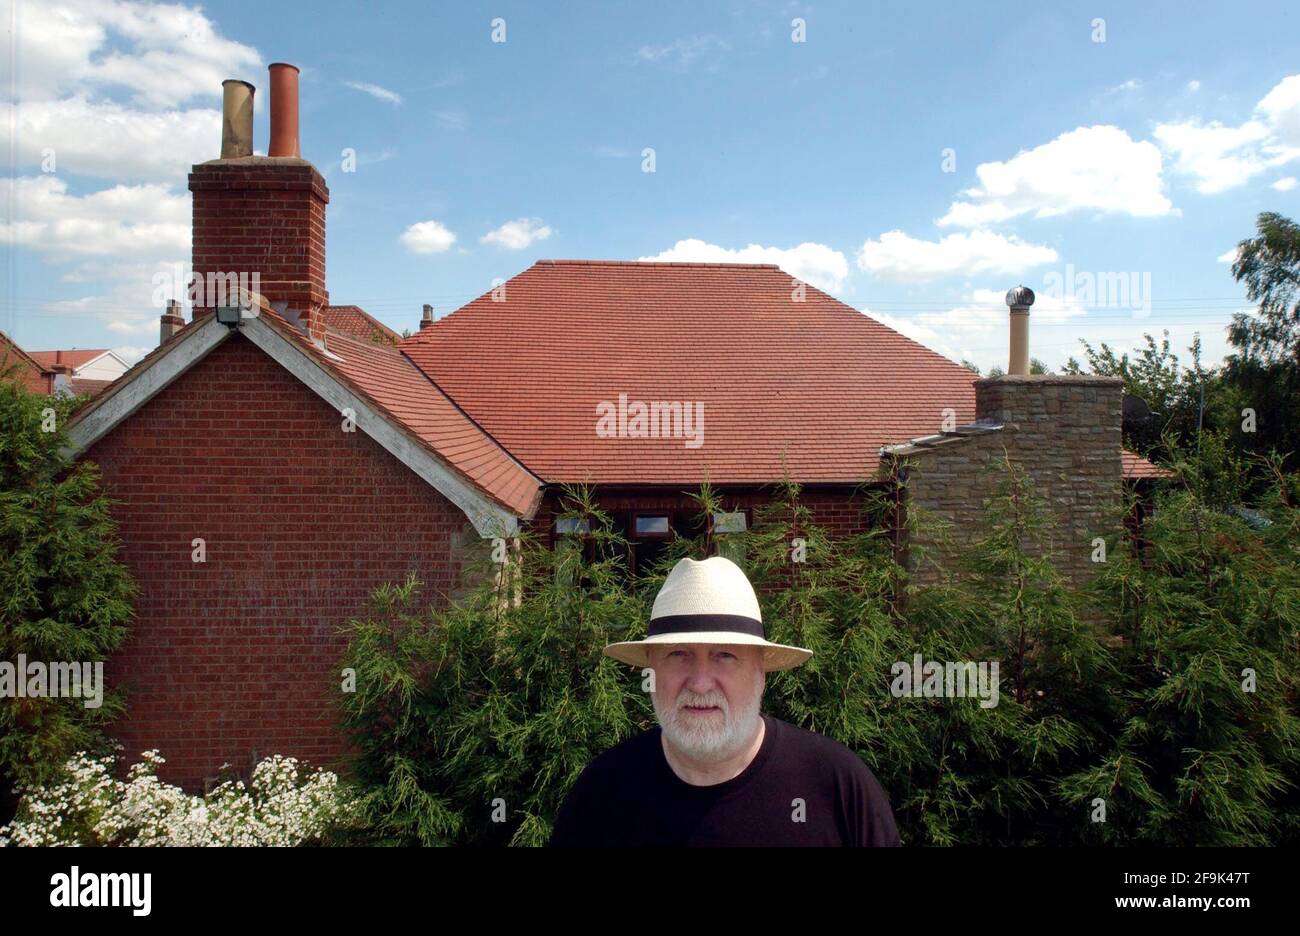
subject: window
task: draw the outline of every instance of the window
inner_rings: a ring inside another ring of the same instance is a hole
[[[667,538],[671,533],[670,519],[668,515],[637,515],[635,522],[635,530],[637,537],[663,536]]]
[[[642,576],[648,574],[656,563],[662,558],[673,535],[673,527],[669,514],[639,514],[634,517],[632,532],[632,572],[634,576]]]
[[[739,533],[747,531],[747,517],[744,511],[736,511],[732,512],[716,512],[712,514],[713,522],[714,534]]]
[[[747,512],[743,511],[716,512],[711,515],[714,554],[724,557],[740,565],[744,564],[746,554],[743,536],[737,535],[746,532],[748,525]]]
[[[573,516],[563,516],[556,519],[555,531],[557,535],[580,534],[590,534],[589,518]]]

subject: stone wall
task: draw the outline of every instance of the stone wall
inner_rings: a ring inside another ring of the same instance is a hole
[[[1122,382],[1116,377],[1031,375],[976,379],[976,425],[893,452],[891,458],[905,458],[910,466],[907,481],[908,501],[952,523],[952,547],[958,551],[976,535],[972,525],[1001,478],[995,467],[1004,453],[1026,470],[1037,495],[1045,499],[1057,523],[1050,542],[1059,569],[1078,584],[1095,575],[1096,565],[1091,561],[1093,537],[1110,535],[1118,526],[1122,499],[1121,420]],[[933,566],[922,566],[916,572],[925,581],[937,575]]]

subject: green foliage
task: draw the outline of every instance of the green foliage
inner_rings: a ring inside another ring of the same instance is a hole
[[[136,588],[118,557],[118,539],[107,500],[99,491],[97,466],[86,461],[71,464],[60,451],[69,443],[63,429],[77,401],[31,394],[18,381],[0,378],[0,660],[15,664],[20,653],[33,662],[103,661],[125,640]],[[0,781],[34,786],[53,780],[69,758],[78,751],[106,751],[103,726],[122,710],[121,693],[106,693],[102,707],[89,709],[77,698],[0,698]]]
[[[1198,335],[1190,347],[1192,367],[1182,367],[1171,349],[1167,330],[1159,344],[1150,333],[1143,335],[1146,345],[1131,357],[1129,353],[1118,354],[1105,342],[1097,349],[1081,338],[1087,364],[1087,372],[1073,357],[1068,361],[1064,372],[1072,374],[1090,373],[1096,375],[1122,378],[1124,394],[1141,398],[1152,410],[1152,418],[1142,423],[1124,423],[1124,443],[1126,447],[1162,462],[1170,454],[1162,445],[1163,437],[1170,432],[1180,439],[1192,439],[1202,424],[1201,401],[1203,392],[1207,395],[1207,408],[1215,406],[1214,401],[1224,388],[1217,371],[1202,368],[1200,358],[1200,340]]]
[[[1240,242],[1232,269],[1233,276],[1246,285],[1249,299],[1259,304],[1259,316],[1235,315],[1228,339],[1240,352],[1240,357],[1248,361],[1268,363],[1289,360],[1293,364],[1300,364],[1300,224],[1276,213],[1263,211],[1257,218],[1257,236]]]
[[[860,755],[889,791],[904,842],[916,844],[1234,843],[1295,841],[1295,688],[1300,607],[1295,507],[1300,485],[1274,464],[1277,493],[1260,508],[1274,523],[1258,531],[1233,512],[1244,494],[1228,448],[1207,443],[1201,456],[1179,456],[1179,479],[1157,495],[1155,516],[1138,543],[1131,530],[1110,537],[1097,580],[1081,589],[1063,579],[1051,559],[1051,524],[1024,471],[1004,457],[979,527],[961,550],[962,563],[921,580],[938,565],[918,544],[943,539],[941,524],[916,509],[901,511],[899,488],[884,483],[860,489],[861,533],[832,537],[791,481],[777,485],[747,532],[675,539],[659,565],[635,582],[626,581],[623,543],[587,491],[569,491],[571,513],[589,521],[590,537],[560,537],[554,551],[527,539],[509,576],[484,574],[469,598],[451,608],[426,608],[413,581],[378,591],[371,616],[351,623],[347,665],[357,668],[358,690],[345,704],[359,752],[355,772],[365,791],[372,839],[389,844],[542,844],[566,789],[593,756],[654,723],[640,673],[601,655],[603,645],[643,634],[651,599],[675,560],[721,552],[740,563],[758,590],[769,639],[814,650],[805,666],[768,676],[764,711],[841,741]],[[998,662],[998,703],[990,708],[979,698],[928,698],[894,693],[894,667],[923,661]],[[707,483],[694,497],[703,516],[725,509],[722,498]],[[1240,671],[1249,665],[1259,673],[1256,694],[1240,692]],[[1107,822],[1092,822],[1098,798],[1106,800]]]
[[[1276,213],[1264,212],[1257,217],[1257,236],[1240,242],[1232,270],[1234,277],[1246,286],[1248,298],[1258,304],[1258,315],[1235,314],[1228,332],[1229,342],[1237,351],[1228,358],[1225,376],[1233,398],[1227,409],[1231,426],[1241,419],[1242,408],[1249,407],[1257,414],[1257,428],[1241,440],[1242,445],[1259,456],[1278,451],[1290,471],[1300,466],[1300,225]]]
[[[491,563],[482,559],[471,566],[482,586],[449,609],[422,605],[415,580],[377,591],[371,617],[347,624],[350,643],[345,664],[357,670],[357,692],[346,696],[345,715],[360,751],[355,774],[366,790],[363,806],[371,819],[374,840],[384,844],[544,844],[564,793],[592,757],[650,724],[649,699],[639,691],[639,675],[600,653],[607,641],[643,637],[648,606],[624,589],[618,556],[625,544],[612,530],[609,517],[597,510],[584,493],[575,493],[574,514],[590,521],[594,559],[589,557],[580,538],[563,539],[555,551],[525,537],[508,581],[501,584]],[[505,822],[492,822],[493,811],[504,812]]]
[[[1112,689],[1125,705],[1101,762],[1062,781],[1063,791],[1079,799],[1098,795],[1108,801],[1108,823],[1094,826],[1095,838],[1105,842],[1181,845],[1254,845],[1296,842],[1299,817],[1294,778],[1300,775],[1300,649],[1300,516],[1297,477],[1284,475],[1278,458],[1262,459],[1273,483],[1251,514],[1240,511],[1243,479],[1241,460],[1219,437],[1208,437],[1198,453],[1179,451],[1172,465],[1177,477],[1160,496],[1144,528],[1140,554],[1117,549],[1093,586],[1121,643],[1113,653],[1120,675]]]

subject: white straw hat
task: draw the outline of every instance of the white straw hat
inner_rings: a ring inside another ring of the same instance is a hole
[[[766,640],[760,609],[754,589],[742,570],[726,557],[716,556],[700,561],[685,557],[674,566],[655,599],[646,640],[613,643],[604,648],[605,654],[624,663],[643,668],[649,666],[647,650],[651,645],[695,643],[760,646],[764,648],[763,663],[766,672],[786,670],[800,665],[812,656],[811,650],[771,643]]]

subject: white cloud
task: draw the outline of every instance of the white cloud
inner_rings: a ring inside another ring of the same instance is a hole
[[[708,60],[708,70],[714,71],[718,70],[720,57],[731,49],[730,44],[718,36],[710,34],[698,34],[679,38],[670,43],[659,45],[644,45],[639,48],[636,55],[638,61],[664,64],[678,71],[686,71],[696,62],[703,59]]]
[[[222,79],[259,69],[262,59],[256,48],[222,37],[200,7],[111,0],[62,0],[56,3],[21,3],[11,10],[15,0],[7,0],[0,7],[5,23],[14,15],[17,55],[23,66],[16,70],[16,91],[18,100],[47,100],[93,88],[103,91],[128,90],[140,106],[166,107],[179,105],[197,96],[220,96]]]
[[[743,248],[729,249],[697,239],[684,239],[655,256],[639,257],[641,261],[775,264],[799,280],[832,294],[841,292],[848,274],[848,261],[842,253],[825,245],[807,242],[788,249],[751,244]]]
[[[127,361],[128,364],[134,364],[141,358],[150,351],[153,350],[153,346],[144,346],[123,345],[112,348],[112,351]]]
[[[0,125],[17,127],[14,135],[16,163],[20,166],[41,166],[51,150],[55,170],[121,181],[183,179],[192,164],[220,155],[221,111],[203,108],[162,111],[142,111],[111,102],[75,97],[54,101],[21,102],[18,106],[0,102]]]
[[[411,224],[399,238],[400,243],[409,251],[416,254],[427,254],[445,252],[456,242],[456,235],[439,222],[432,220]]]
[[[953,202],[948,211],[937,223],[942,226],[979,227],[1027,214],[1041,219],[1083,210],[1151,217],[1171,214],[1173,206],[1163,193],[1160,152],[1150,141],[1133,141],[1123,129],[1100,125],[1069,130],[1050,142],[1020,153],[1008,161],[979,164],[976,170],[980,185],[961,193],[967,200]]]
[[[163,185],[121,185],[82,196],[68,195],[66,181],[53,176],[15,178],[10,186],[0,187],[0,213],[13,219],[0,224],[0,243],[26,247],[50,255],[53,260],[64,260],[80,256],[121,257],[148,257],[190,249],[190,196],[176,195]]]
[[[1120,84],[1109,88],[1107,94],[1115,94],[1139,90],[1141,87],[1141,82],[1135,79],[1130,79]]]
[[[1294,177],[1285,177],[1279,179],[1272,183],[1270,187],[1277,191],[1282,192],[1290,191],[1296,187],[1298,180]]]
[[[1154,131],[1154,136],[1163,148],[1175,158],[1173,170],[1196,178],[1198,191],[1207,194],[1217,193],[1241,184],[1269,167],[1258,146],[1270,136],[1269,128],[1260,121],[1251,120],[1238,127],[1230,127],[1217,122],[1202,124],[1198,121],[1158,125]]]
[[[48,273],[49,281],[76,284],[87,294],[41,304],[41,319],[76,335],[81,346],[105,345],[111,336],[156,339],[160,309],[154,307],[154,274],[190,255],[190,196],[180,183],[191,164],[219,156],[221,81],[232,76],[256,78],[262,58],[255,48],[224,37],[199,6],[126,0],[54,0],[44,3],[0,1],[0,21],[13,26],[10,51],[18,66],[0,91],[0,125],[10,128],[13,174],[31,170],[0,189],[0,241],[67,267]],[[107,179],[110,185],[97,191],[68,187],[66,175]],[[147,349],[130,346],[120,349],[133,357]]]
[[[985,273],[1017,273],[1057,260],[1058,253],[1051,247],[1027,243],[1014,236],[1006,236],[985,230],[949,234],[936,242],[916,239],[898,230],[884,233],[879,239],[865,241],[857,257],[858,267],[882,279],[903,282],[919,282],[949,276],[966,276]]]
[[[100,294],[47,302],[40,307],[47,320],[60,320],[59,331],[78,335],[77,345],[88,346],[107,344],[106,337],[95,337],[94,329],[101,328],[117,340],[145,337],[156,343],[159,332],[159,317],[168,298],[182,298],[190,269],[187,262],[177,259],[170,261],[136,261],[126,262],[91,258],[79,263],[76,268],[60,277],[65,282],[87,282],[106,287]]]
[[[901,333],[954,360],[967,359],[987,370],[995,365],[1005,368],[1009,335],[1009,312],[1005,302],[1005,290],[983,288],[970,291],[961,305],[942,311],[921,313],[908,316],[896,316],[870,311],[869,315]],[[1031,312],[1031,354],[1036,357],[1045,357],[1034,350],[1034,325],[1043,326],[1068,322],[1086,316],[1075,296],[1038,295]]]
[[[1105,341],[1119,354],[1145,347],[1144,332],[1160,339],[1163,329],[1169,329],[1171,348],[1185,364],[1191,359],[1186,350],[1198,332],[1202,340],[1204,360],[1212,366],[1229,352],[1225,330],[1232,313],[1225,312],[1222,323],[1165,324],[1157,317],[1143,318],[1101,310],[1085,310],[1076,295],[1052,296],[1040,291],[1029,315],[1029,353],[1058,372],[1070,356],[1084,362],[1082,338],[1096,348]],[[955,361],[969,360],[987,373],[992,367],[1007,368],[1009,347],[1009,311],[1005,303],[1005,290],[984,288],[968,292],[959,304],[942,311],[903,315],[892,315],[865,309],[867,315]]]
[[[377,99],[397,106],[402,104],[403,100],[400,94],[372,83],[349,81],[344,81],[346,86],[366,93]]]
[[[467,116],[464,111],[457,109],[448,109],[434,112],[433,116],[441,128],[456,131],[464,130],[467,124]]]
[[[1201,86],[1200,81],[1196,80],[1192,80],[1188,82],[1187,87],[1188,91],[1193,93],[1199,90]]]
[[[110,331],[123,334],[142,334],[159,332],[160,326],[158,319],[151,317],[147,319],[117,319],[109,321],[105,327]]]
[[[1217,262],[1224,264],[1231,264],[1236,261],[1238,254],[1238,247],[1234,247],[1216,258]]]
[[[482,244],[494,244],[503,248],[513,250],[525,249],[534,243],[549,238],[553,232],[551,228],[543,224],[541,218],[519,218],[505,223],[481,238]]]
[[[1258,103],[1256,111],[1274,131],[1274,137],[1265,146],[1265,152],[1287,161],[1300,157],[1300,73],[1283,79]]]
[[[1157,125],[1153,134],[1164,149],[1175,158],[1174,169],[1194,179],[1198,191],[1207,194],[1222,192],[1241,185],[1267,169],[1285,164],[1300,157],[1300,75],[1291,75],[1279,82],[1258,103],[1251,118],[1236,126],[1226,125],[1218,121],[1205,122],[1195,119]]]

